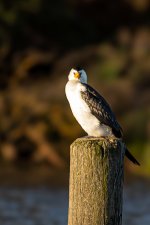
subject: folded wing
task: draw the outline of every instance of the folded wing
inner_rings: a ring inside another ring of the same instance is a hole
[[[118,122],[117,121],[114,114],[113,113],[109,105],[103,97],[89,85],[84,83],[81,84],[84,85],[86,89],[86,91],[82,91],[81,94],[82,97],[85,102],[86,102],[90,109],[92,114],[100,121],[100,123],[104,124],[112,128],[112,131],[115,136],[119,138],[123,137],[122,136],[122,129]]]

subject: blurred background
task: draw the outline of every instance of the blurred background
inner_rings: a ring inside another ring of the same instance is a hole
[[[125,179],[123,225],[150,224],[150,127],[150,34],[150,2],[146,0],[119,0],[115,1],[82,0],[78,1],[72,0],[52,1],[44,0],[16,0],[12,1],[6,0],[0,0],[0,222],[4,225],[48,225],[62,225],[67,224],[69,163],[69,146],[77,138],[85,135],[73,117],[66,99],[64,90],[70,69],[78,65],[85,69],[88,75],[90,84],[96,88],[107,100],[111,106],[124,130],[125,140],[130,150],[142,165],[139,167],[132,165],[129,161],[125,160]]]

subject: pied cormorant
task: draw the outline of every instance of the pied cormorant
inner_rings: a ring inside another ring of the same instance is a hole
[[[67,98],[70,104],[71,109],[74,116],[78,122],[84,130],[89,136],[96,137],[111,137],[122,138],[122,129],[118,122],[117,122],[116,118],[109,105],[103,97],[95,90],[89,85],[87,83],[87,76],[86,72],[82,69],[71,69],[68,78],[69,79],[66,85],[65,90]],[[134,163],[139,165],[138,161],[134,158],[128,150],[126,147],[125,153],[128,158]]]

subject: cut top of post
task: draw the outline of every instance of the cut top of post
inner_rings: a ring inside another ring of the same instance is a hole
[[[77,139],[72,143],[71,148],[78,147],[78,150],[81,151],[82,151],[84,145],[84,148],[91,149],[91,151],[94,149],[96,149],[96,154],[103,158],[107,157],[109,153],[110,154],[111,152],[111,156],[115,158],[114,159],[118,160],[118,156],[119,155],[124,158],[125,150],[124,144],[121,139],[117,138],[108,138],[94,137],[90,137],[86,136],[88,137],[82,137]],[[119,151],[122,151],[122,153],[121,155]],[[118,152],[118,154],[116,153]]]

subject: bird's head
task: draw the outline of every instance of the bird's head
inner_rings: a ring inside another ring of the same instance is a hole
[[[87,83],[87,75],[85,71],[83,69],[79,68],[76,69],[72,68],[69,74],[68,79],[70,80],[79,81],[83,83]]]

